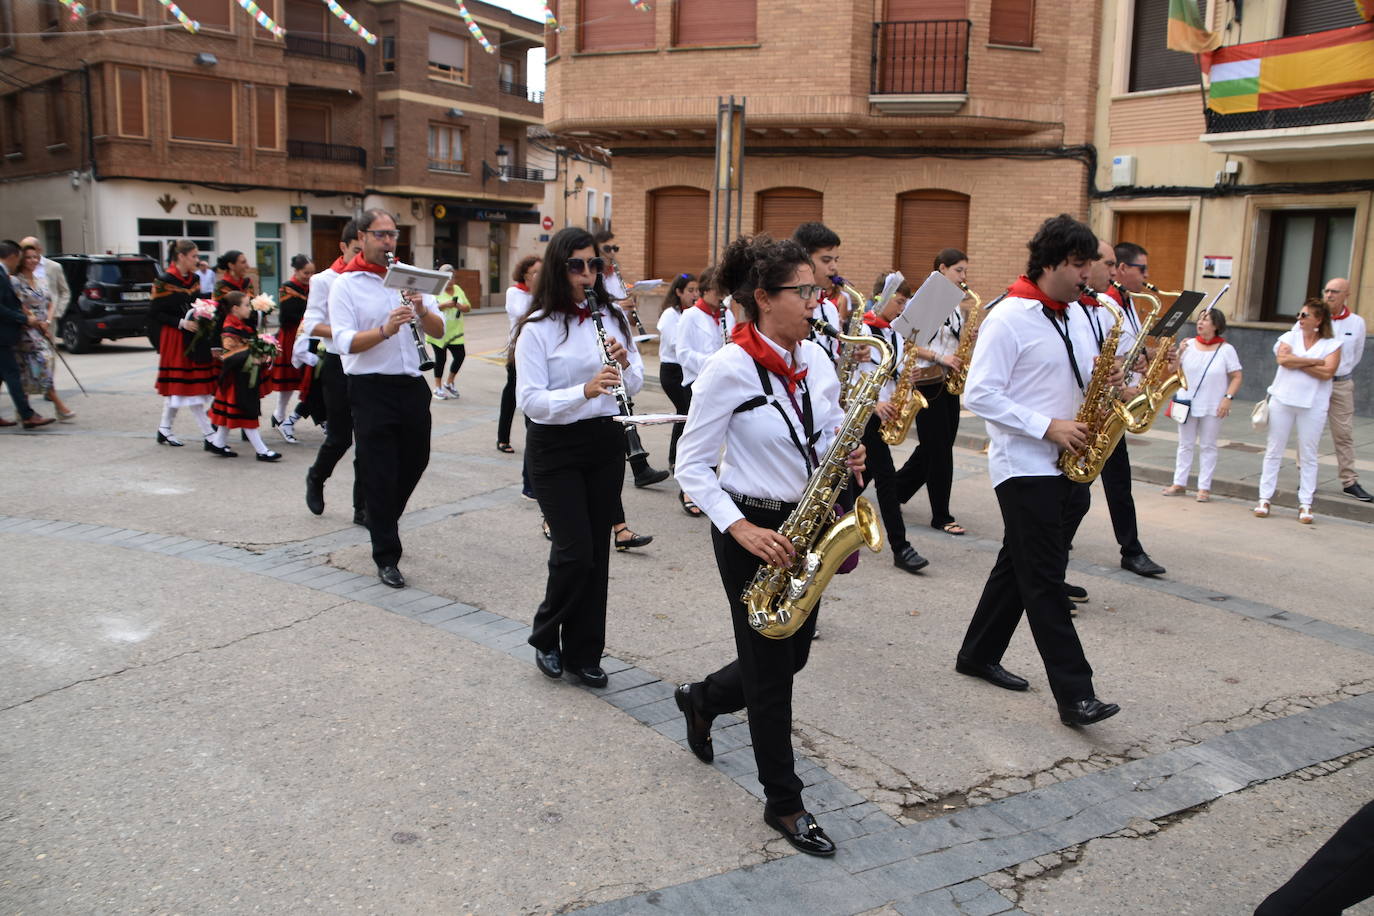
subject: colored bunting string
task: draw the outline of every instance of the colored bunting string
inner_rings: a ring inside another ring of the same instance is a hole
[[[364,39],[369,44],[374,46],[377,42],[377,37],[368,31],[352,16],[334,0],[324,0],[330,11],[352,31]]]
[[[461,16],[466,24],[469,31],[487,53],[494,54],[495,50],[483,33],[468,10],[464,0],[455,0]]]
[[[260,27],[279,38],[285,34],[285,30],[275,22],[252,0],[238,0],[240,6],[251,15]]]
[[[556,17],[549,6],[546,3],[543,8],[543,16],[545,25],[550,28],[556,30],[558,27],[558,22]]]
[[[194,33],[198,32],[200,27],[198,22],[189,18],[172,0],[158,0],[178,21],[188,32]]]
[[[652,7],[644,0],[630,0],[631,4],[635,9],[644,12],[652,11]]]
[[[85,15],[86,11],[84,4],[75,0],[60,0],[61,4],[68,9],[71,15],[70,18],[74,21]]]

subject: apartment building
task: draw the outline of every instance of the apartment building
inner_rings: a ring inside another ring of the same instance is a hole
[[[418,0],[353,0],[348,9],[379,41],[370,46],[317,0],[261,0],[259,7],[287,30],[280,38],[260,27],[234,0],[186,0],[178,6],[201,26],[195,35],[180,28],[157,0],[92,0],[80,19],[49,0],[0,0],[0,61],[0,187],[4,196],[0,232],[12,237],[42,231],[50,251],[139,251],[160,256],[171,238],[192,237],[209,254],[242,249],[270,291],[289,273],[289,257],[304,251],[325,265],[336,256],[339,231],[346,220],[368,206],[388,209],[401,227],[400,258],[425,266],[446,261],[464,269],[464,284],[477,301],[503,290],[519,231],[537,232],[546,178],[527,166],[527,128],[542,124],[542,103],[525,85],[527,51],[543,44],[541,25],[476,0],[468,6],[496,53],[486,54],[453,6]]]

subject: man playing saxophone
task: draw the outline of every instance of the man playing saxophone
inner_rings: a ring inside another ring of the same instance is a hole
[[[1074,485],[1058,468],[1062,451],[1078,452],[1087,444],[1088,427],[1074,420],[1097,355],[1089,335],[1078,328],[1085,320],[1068,305],[1078,298],[1098,255],[1098,241],[1088,226],[1063,214],[1045,221],[1030,242],[1026,274],[1012,284],[1005,299],[985,319],[965,392],[965,406],[986,421],[989,438],[989,472],[1004,522],[1004,541],[956,658],[956,671],[1010,690],[1027,690],[1028,681],[1005,670],[1000,663],[1024,610],[1062,721],[1071,726],[1093,724],[1118,713],[1119,707],[1096,698],[1090,667],[1063,598],[1068,555],[1065,528]],[[1112,368],[1112,383],[1120,384],[1121,370]]]

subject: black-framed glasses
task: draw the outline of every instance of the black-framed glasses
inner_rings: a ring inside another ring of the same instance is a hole
[[[824,288],[815,284],[801,284],[799,285],[791,285],[772,287],[771,291],[778,291],[790,289],[796,291],[803,300],[808,300],[818,297]]]
[[[589,270],[595,273],[600,273],[604,268],[606,261],[600,257],[594,257],[590,259],[578,258],[568,258],[565,263],[569,273],[579,273]]]
[[[1127,262],[1121,262],[1119,266],[1139,269],[1143,273],[1148,271],[1148,265],[1144,264],[1131,263]]]
[[[389,240],[394,240],[399,238],[399,231],[394,229],[388,230],[376,230],[368,229],[363,231],[369,233],[376,239],[380,241]]]
[[[620,246],[616,245],[608,245],[604,244],[599,247],[602,252],[616,253],[620,250]]]

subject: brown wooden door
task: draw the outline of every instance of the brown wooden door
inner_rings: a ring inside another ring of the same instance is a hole
[[[1115,243],[1132,242],[1141,246],[1148,252],[1148,280],[1162,290],[1177,291],[1183,289],[1187,274],[1189,215],[1188,211],[1165,211],[1161,212],[1121,212],[1117,214],[1117,229]]]
[[[697,274],[708,265],[710,224],[708,191],[686,187],[671,187],[651,191],[649,246],[650,253],[648,278],[669,279],[681,273]]]

